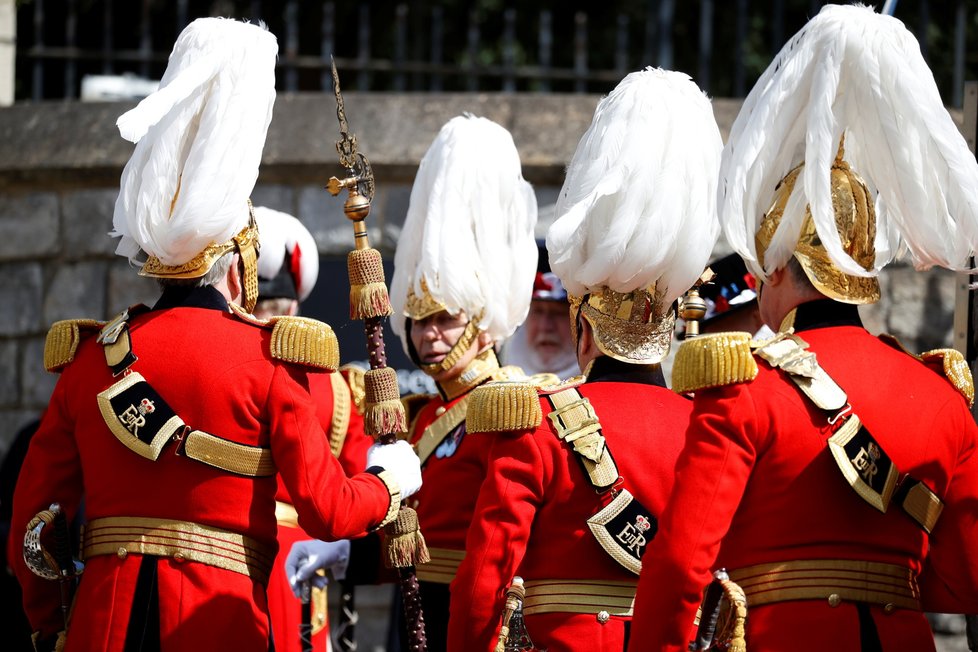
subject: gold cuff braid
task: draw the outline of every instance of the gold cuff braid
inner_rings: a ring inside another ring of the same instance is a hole
[[[391,471],[384,470],[376,474],[386,487],[390,497],[390,502],[386,513],[382,520],[373,530],[379,530],[396,519],[401,503],[401,490]]]

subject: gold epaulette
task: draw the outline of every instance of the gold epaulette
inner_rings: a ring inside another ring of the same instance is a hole
[[[974,403],[975,390],[972,374],[964,357],[958,350],[949,349],[936,349],[922,353],[919,357],[924,364],[944,375],[960,394],[964,396],[970,408]]]
[[[672,387],[675,392],[683,394],[709,388],[724,386],[751,381],[757,376],[758,368],[751,351],[751,336],[746,332],[728,332],[726,333],[708,334],[684,341],[676,356],[672,373]]]
[[[289,362],[335,372],[339,365],[339,348],[338,341],[331,327],[326,323],[304,317],[280,316],[269,320],[273,325],[271,347],[271,357]]]
[[[346,380],[352,395],[354,407],[361,416],[364,412],[365,406],[365,370],[357,365],[351,364],[341,366],[339,372],[346,372]]]
[[[271,347],[271,354],[273,358],[292,363],[335,372],[339,365],[339,346],[335,334],[329,325],[317,320],[294,316],[274,316],[266,320],[256,318],[235,304],[230,304],[231,312],[241,320],[252,325],[272,330]]]
[[[501,381],[488,383],[473,390],[466,414],[466,430],[470,432],[492,432],[515,431],[535,428],[542,422],[542,414],[537,386],[529,382]]]
[[[964,356],[958,350],[947,348],[937,349],[925,352],[919,355],[915,354],[904,346],[895,336],[888,334],[880,334],[880,340],[892,347],[923,362],[927,367],[945,376],[955,388],[968,402],[969,407],[973,405],[975,392],[973,377]]]
[[[102,329],[106,322],[89,319],[62,320],[53,324],[47,334],[45,343],[44,356],[45,368],[50,372],[59,372],[73,360],[79,344],[85,337],[95,334]]]

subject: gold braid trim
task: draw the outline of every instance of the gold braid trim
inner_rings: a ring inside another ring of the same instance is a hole
[[[333,408],[330,428],[327,434],[332,454],[336,457],[339,457],[345,442],[349,425],[352,407],[351,395],[344,377],[338,373],[331,373],[330,377],[333,400]]]
[[[738,332],[729,332],[704,335],[684,341],[677,354],[673,369],[673,391],[682,394],[693,392],[703,389],[723,386],[751,381],[757,376],[758,369],[750,348],[750,334]]]
[[[971,372],[963,355],[956,350],[948,348],[932,350],[923,353],[918,357],[929,366],[933,366],[930,363],[939,361],[941,365],[938,369],[967,401],[969,406],[973,406],[975,395],[974,382]]]
[[[329,325],[319,321],[302,317],[283,317],[275,317],[269,321],[274,323],[272,334],[271,353],[273,358],[335,372],[339,364],[339,348],[337,338]]]
[[[55,322],[48,331],[45,342],[44,357],[45,368],[50,372],[59,372],[73,360],[79,344],[84,338],[102,329],[106,322],[89,319],[74,319]]]
[[[356,365],[349,364],[340,367],[339,372],[346,372],[346,381],[352,395],[353,405],[359,415],[363,415],[365,408],[365,370]]]
[[[384,483],[390,497],[390,502],[386,513],[382,520],[374,530],[379,529],[394,521],[397,516],[401,502],[401,491],[399,485],[393,475],[390,471],[385,470],[375,475]]]
[[[466,415],[466,429],[470,432],[498,432],[524,430],[535,428],[542,422],[542,414],[537,388],[533,383],[500,381],[486,384],[473,390]]]

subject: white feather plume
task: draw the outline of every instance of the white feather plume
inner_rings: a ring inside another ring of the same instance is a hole
[[[122,236],[116,252],[133,259],[141,251],[159,258],[166,265],[183,265],[210,244],[225,242],[248,223],[246,202],[255,184],[274,99],[274,69],[278,46],[274,36],[261,27],[228,19],[201,18],[188,25],[178,37],[159,89],[117,120],[122,136],[138,143],[123,172],[113,220],[113,236]]]
[[[533,234],[538,208],[532,187],[523,179],[518,152],[509,131],[488,119],[467,115],[454,118],[442,127],[421,162],[413,186],[406,220],[398,242],[390,295],[395,315],[403,315],[409,289],[422,296],[421,283],[423,279],[430,294],[453,314],[463,311],[471,317],[482,314],[480,325],[499,344],[512,333],[528,313],[538,256]],[[395,317],[390,324],[406,346],[404,320]]]
[[[842,272],[859,276],[873,276],[903,248],[908,248],[918,269],[938,265],[954,269],[966,268],[970,254],[978,247],[978,165],[942,103],[933,75],[924,62],[916,39],[897,19],[876,14],[869,7],[828,5],[784,46],[749,94],[733,126],[722,159],[718,195],[720,219],[728,242],[761,278],[785,264],[794,251],[807,203],[827,253]],[[844,251],[835,223],[831,200],[830,168],[844,132],[846,162],[864,179],[877,202],[876,266],[867,272]],[[760,268],[754,237],[773,198],[776,184],[790,169],[803,162],[805,166]]]
[[[704,271],[719,231],[716,214],[715,191],[722,141],[709,100],[687,74],[650,68],[629,74],[597,107],[590,126],[580,141],[571,162],[556,207],[557,218],[548,232],[547,243],[552,268],[571,295],[581,296],[604,287],[620,292],[628,292],[656,284],[664,305],[668,305],[688,289]]]
[[[259,233],[260,253],[258,260],[258,277],[264,279],[273,279],[281,272],[287,252],[291,257],[291,262],[294,266],[298,260],[298,275],[292,272],[298,294],[298,300],[303,301],[309,296],[318,278],[319,264],[319,253],[315,239],[305,226],[296,218],[290,214],[264,207],[255,206],[254,211]]]

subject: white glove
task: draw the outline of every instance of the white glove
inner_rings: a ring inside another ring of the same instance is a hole
[[[374,444],[367,451],[367,468],[377,466],[382,467],[393,475],[400,488],[402,499],[412,495],[420,489],[422,482],[420,466],[420,461],[410,444],[403,440],[399,440],[395,443],[388,445]]]
[[[316,588],[324,588],[328,583],[328,578],[317,573],[321,569],[331,571],[335,579],[344,579],[350,555],[350,542],[346,540],[327,542],[319,540],[306,540],[297,542],[291,547],[285,562],[285,571],[290,585],[297,598],[302,599],[303,583],[309,582]]]

